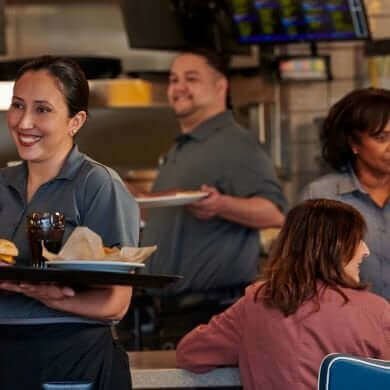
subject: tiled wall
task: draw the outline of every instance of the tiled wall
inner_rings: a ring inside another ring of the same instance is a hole
[[[284,189],[291,204],[296,202],[304,185],[326,171],[321,161],[321,154],[318,133],[318,127],[313,120],[325,116],[330,106],[351,90],[365,86],[370,85],[367,69],[367,60],[364,56],[364,47],[362,43],[346,43],[319,44],[319,54],[329,54],[331,58],[331,64],[333,80],[329,82],[296,83],[284,84],[281,88],[282,94],[283,132],[288,132],[288,176],[283,182]],[[390,38],[390,0],[366,0],[366,7],[369,18],[371,31],[373,38],[378,39]],[[305,45],[290,46],[288,53],[293,54],[309,53],[309,49],[304,47]]]
[[[368,15],[370,19],[370,26],[373,38],[378,39],[389,38],[390,34],[389,26],[390,16],[390,0],[365,0],[366,7]]]
[[[319,128],[317,119],[325,116],[330,106],[347,93],[353,89],[363,86],[365,78],[365,60],[363,54],[363,47],[361,43],[331,43],[318,45],[319,54],[326,54],[331,56],[332,81],[312,82],[293,82],[281,85],[281,104],[283,121],[282,131],[288,134],[288,148],[287,169],[288,175],[284,183],[284,189],[292,205],[297,201],[299,193],[304,185],[324,172],[323,166],[321,166],[320,147],[318,134]],[[289,54],[303,54],[306,49],[298,46],[289,48]]]

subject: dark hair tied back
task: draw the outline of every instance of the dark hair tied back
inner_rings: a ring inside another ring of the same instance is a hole
[[[82,69],[76,62],[68,58],[45,55],[47,56],[38,57],[24,64],[19,70],[16,77],[16,81],[27,72],[32,71],[38,71],[45,70],[60,82],[62,91],[67,105],[70,117],[72,117],[80,111],[85,111],[88,115],[89,87],[88,82]]]

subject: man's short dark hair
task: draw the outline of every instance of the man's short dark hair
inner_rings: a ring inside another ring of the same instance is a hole
[[[229,56],[206,48],[196,48],[192,50],[188,50],[188,53],[199,56],[203,57],[206,61],[210,67],[212,67],[216,71],[221,74],[227,79],[229,79],[229,64],[230,60]]]

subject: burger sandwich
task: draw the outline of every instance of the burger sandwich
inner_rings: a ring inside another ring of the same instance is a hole
[[[0,239],[0,263],[11,265],[15,263],[15,261],[14,257],[18,255],[18,250],[14,243],[8,240],[4,239]]]

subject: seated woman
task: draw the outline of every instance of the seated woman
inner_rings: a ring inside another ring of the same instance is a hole
[[[365,223],[359,212],[349,205],[333,200],[318,199],[307,201],[294,207],[289,213],[273,248],[263,272],[263,281],[248,287],[244,297],[220,315],[216,316],[206,325],[199,326],[183,338],[177,348],[177,366],[196,372],[203,372],[219,366],[238,365],[244,389],[271,389],[275,390],[316,388],[317,374],[322,358],[330,352],[341,352],[382,359],[390,359],[390,308],[386,300],[367,291],[359,278],[359,265],[370,252],[362,239],[365,231]]]
[[[365,238],[371,252],[369,257],[362,266],[361,273],[362,280],[370,283],[374,292],[390,300],[390,242],[389,238],[390,227],[390,90],[367,88],[353,91],[332,106],[324,122],[321,132],[322,156],[324,160],[334,171],[310,183],[304,190],[300,198],[304,199],[325,198],[339,200],[349,204],[358,209],[364,217],[367,224],[367,234]]]
[[[12,240],[19,249],[19,256],[16,260],[17,265],[27,265],[32,258],[27,235],[27,215],[35,211],[63,212],[66,220],[64,242],[76,226],[86,226],[100,235],[106,246],[138,245],[139,211],[134,198],[130,195],[116,173],[79,152],[74,138],[87,119],[89,88],[84,74],[78,65],[68,59],[44,56],[25,64],[19,72],[14,85],[12,101],[7,116],[9,130],[23,164],[17,166],[0,169],[0,237]],[[0,386],[1,390],[41,390],[43,382],[56,381],[86,380],[94,383],[93,390],[129,390],[131,384],[127,356],[112,339],[110,324],[125,314],[131,299],[131,287],[123,286],[96,287],[79,291],[66,287],[48,284],[35,285],[1,282],[0,287]]]

